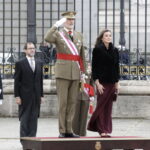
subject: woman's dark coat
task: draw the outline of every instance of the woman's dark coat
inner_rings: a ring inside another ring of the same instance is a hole
[[[105,45],[101,42],[98,46],[94,48],[93,52],[92,65],[92,76],[94,80],[99,79],[100,83],[113,83],[118,82],[120,76],[119,65],[119,56],[118,49],[113,46],[111,42],[109,45],[109,47],[110,48],[106,49]]]

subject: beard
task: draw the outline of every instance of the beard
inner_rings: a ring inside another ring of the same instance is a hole
[[[68,24],[64,26],[68,29],[74,29],[74,24],[68,25]]]

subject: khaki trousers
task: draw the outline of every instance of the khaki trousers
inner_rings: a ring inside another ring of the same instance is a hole
[[[73,119],[75,112],[75,110],[77,99],[79,88],[79,80],[69,80],[57,78],[56,81],[56,85],[58,98],[59,112],[59,132],[62,133],[72,133],[72,125]]]
[[[87,120],[88,114],[89,104],[89,100],[77,100],[76,108],[74,117],[73,122],[73,130],[75,134],[82,136],[86,136],[86,130]]]

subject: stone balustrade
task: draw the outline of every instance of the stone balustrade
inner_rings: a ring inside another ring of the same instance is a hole
[[[114,102],[113,111],[113,117],[122,118],[144,118],[149,119],[150,117],[150,81],[138,81],[134,80],[134,81],[129,80],[127,81],[120,81],[120,92],[118,98],[116,102]],[[41,106],[41,117],[57,117],[58,111],[57,103],[58,103],[57,99],[55,81],[54,79],[52,80],[44,80],[44,101]],[[3,80],[3,84],[4,98],[3,105],[0,105],[0,116],[10,117],[14,117],[17,116],[18,112],[18,108],[16,102],[15,104],[15,99],[13,95],[14,85],[14,81],[11,79]]]

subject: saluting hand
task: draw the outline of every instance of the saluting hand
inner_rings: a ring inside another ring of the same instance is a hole
[[[105,89],[102,84],[99,84],[101,83],[97,80],[96,79],[95,83],[100,94],[101,96],[104,92],[104,88]]]
[[[64,21],[65,23],[67,19],[65,18],[63,18],[57,21],[56,22],[54,25],[54,26],[58,27],[64,24]]]

